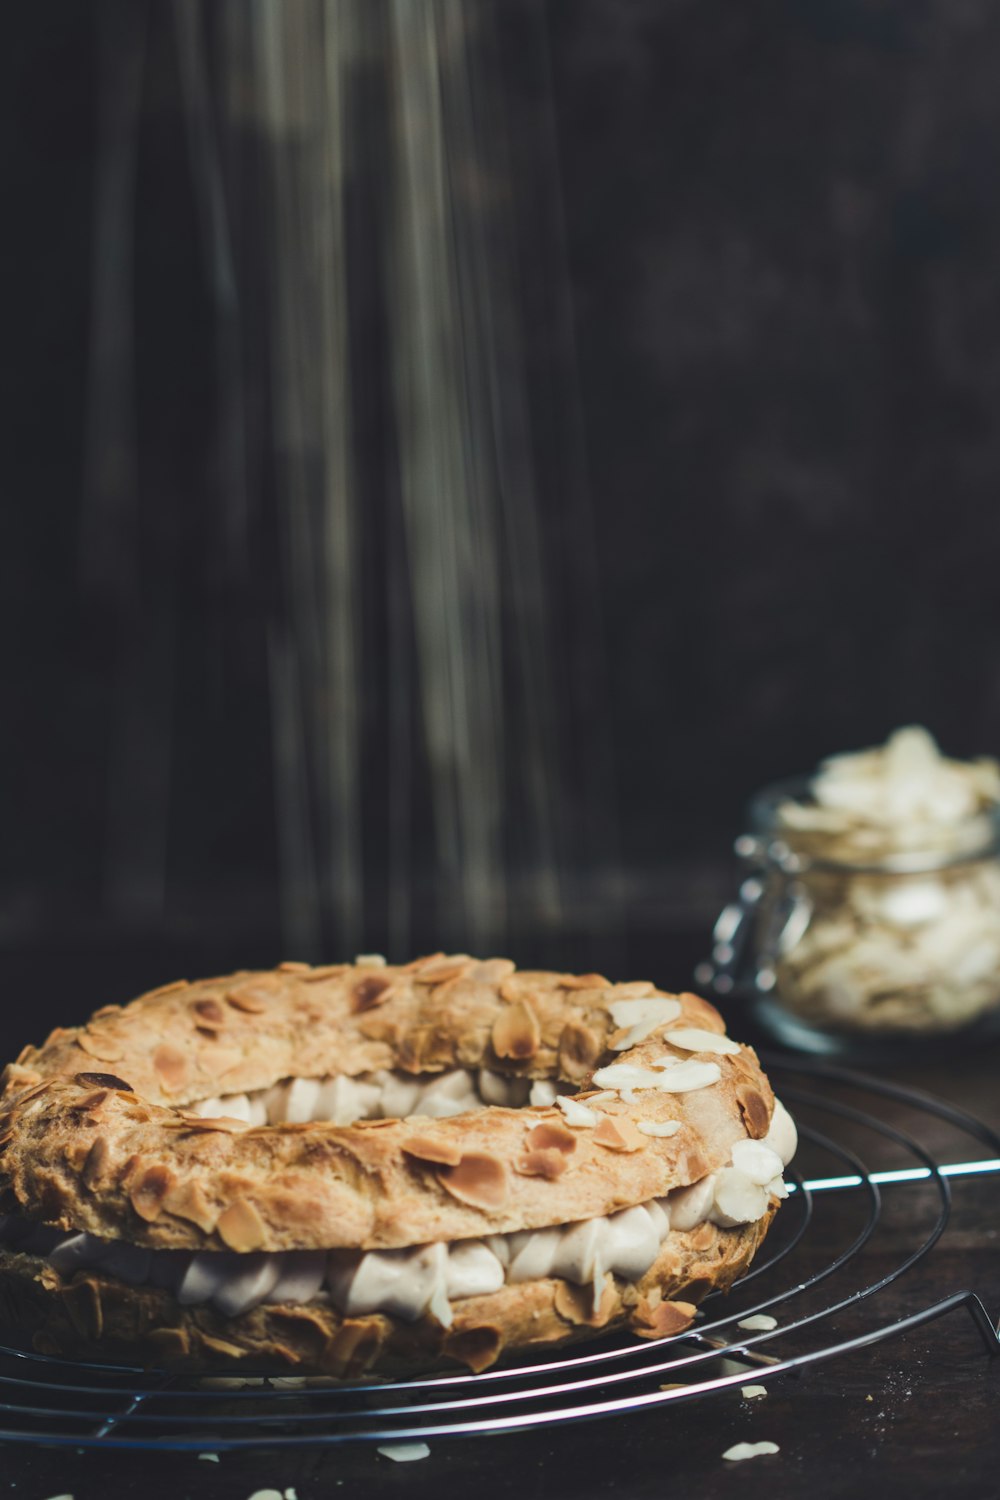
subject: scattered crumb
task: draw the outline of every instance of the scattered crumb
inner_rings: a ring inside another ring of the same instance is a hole
[[[70,1494],[66,1494],[58,1496],[52,1497],[51,1496],[51,1500],[74,1500],[74,1496]]]
[[[777,1319],[767,1314],[756,1314],[739,1321],[737,1327],[748,1331],[773,1330],[778,1326]]]
[[[220,1459],[218,1454],[209,1452],[198,1454],[199,1460],[206,1461],[210,1461],[218,1463]]]
[[[272,1488],[268,1488],[253,1492],[248,1500],[283,1500],[281,1492]]]
[[[725,1460],[736,1462],[763,1455],[777,1454],[780,1450],[778,1445],[768,1440],[755,1443],[738,1443],[724,1452],[722,1456]]]
[[[866,1402],[873,1402],[874,1397],[870,1394],[868,1394],[865,1399],[866,1399]]]
[[[284,1500],[298,1500],[297,1494],[294,1487],[287,1487],[284,1492]]]
[[[377,1449],[378,1453],[394,1461],[401,1462],[412,1461],[425,1458],[430,1454],[429,1446],[423,1442],[412,1442],[381,1445]]]
[[[752,1399],[767,1396],[767,1390],[765,1386],[761,1384],[750,1384],[741,1387],[741,1395],[746,1399]]]

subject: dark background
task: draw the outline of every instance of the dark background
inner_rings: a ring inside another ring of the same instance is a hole
[[[875,742],[900,722],[925,721],[952,754],[992,753],[1000,746],[1000,611],[997,588],[1000,350],[1000,10],[986,0],[550,0],[545,12],[580,401],[580,471],[589,489],[599,571],[594,603],[600,731],[613,750],[608,833],[560,920],[498,927],[494,941],[524,963],[585,964],[683,986],[733,878],[730,850],[748,794],[767,779],[809,768],[825,753]],[[5,495],[0,512],[3,821],[0,920],[9,1044],[172,976],[288,957],[279,914],[274,798],[263,672],[265,619],[279,591],[266,525],[254,540],[249,572],[236,580],[220,567],[211,531],[212,446],[220,415],[212,379],[211,306],[165,7],[155,8],[143,93],[136,223],[138,503],[129,588],[115,555],[88,562],[83,480],[90,351],[101,6],[56,1],[11,10],[3,58],[4,340]],[[122,779],[111,742],[124,695],[149,742],[171,741],[164,887],[155,900],[136,897],[116,866],[116,837],[145,818],[142,776]],[[531,159],[538,64],[520,48],[521,5],[499,8],[508,87],[525,104],[514,164]],[[167,652],[172,695],[147,705],[142,684]],[[380,949],[387,935],[374,901],[358,946]],[[440,945],[433,917],[416,913],[413,948]],[[522,255],[530,267],[532,203],[518,203]],[[374,755],[386,729],[374,700],[367,732]],[[574,530],[563,524],[555,545],[573,562]],[[544,326],[530,355],[535,376],[545,363]],[[539,412],[540,467],[548,438]]]

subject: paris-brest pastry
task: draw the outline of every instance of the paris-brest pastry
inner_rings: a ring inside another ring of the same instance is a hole
[[[681,1332],[709,1291],[727,1287],[750,1263],[786,1190],[781,1175],[795,1148],[795,1126],[772,1092],[753,1051],[728,1038],[717,1010],[693,994],[667,995],[648,982],[613,984],[600,975],[518,971],[508,960],[436,955],[394,967],[375,957],[319,968],[301,964],[160,988],[27,1049],[3,1073],[0,1115],[0,1312],[6,1327],[40,1352],[188,1369],[233,1368],[346,1377],[463,1366],[480,1372],[505,1355],[545,1348],[621,1325],[651,1340]]]

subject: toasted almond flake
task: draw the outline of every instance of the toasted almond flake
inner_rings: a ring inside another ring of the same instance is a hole
[[[594,1073],[594,1082],[617,1092],[624,1088],[655,1088],[659,1086],[662,1074],[649,1069],[626,1063],[608,1065]]]
[[[429,1456],[430,1450],[428,1444],[421,1442],[387,1444],[378,1446],[376,1452],[396,1462],[405,1462],[423,1459]]]
[[[491,1038],[494,1051],[498,1057],[519,1060],[530,1058],[537,1053],[541,1038],[541,1032],[537,1016],[528,1002],[522,998],[509,1003],[497,1018],[492,1027]]]
[[[658,1075],[657,1087],[661,1092],[674,1093],[691,1092],[712,1086],[720,1081],[722,1074],[718,1064],[711,1062],[700,1062],[692,1059],[682,1062]]]
[[[153,1064],[162,1081],[164,1087],[169,1091],[173,1091],[182,1086],[188,1071],[188,1060],[185,1054],[168,1043],[162,1043],[153,1053]]]
[[[84,1031],[77,1038],[77,1042],[80,1047],[91,1056],[100,1061],[111,1063],[120,1062],[125,1056],[125,1051],[122,1045],[112,1037],[96,1032]]]
[[[642,1135],[631,1120],[626,1117],[614,1119],[606,1115],[595,1129],[593,1138],[596,1143],[610,1150],[622,1152],[631,1152],[644,1148],[646,1143]]]
[[[274,992],[257,986],[246,985],[235,988],[227,992],[225,998],[227,1003],[234,1008],[249,1014],[259,1014],[267,1011]]]
[[[688,1051],[703,1052],[725,1055],[732,1055],[740,1053],[740,1045],[730,1038],[698,1027],[682,1027],[669,1030],[663,1039],[671,1045]]]
[[[528,1152],[515,1162],[515,1170],[522,1176],[539,1176],[551,1181],[561,1176],[566,1171],[567,1157],[558,1149],[537,1149]]]
[[[214,1132],[234,1134],[248,1131],[250,1128],[247,1122],[238,1118],[229,1116],[199,1116],[183,1111],[178,1111],[179,1117],[189,1133],[210,1133]],[[275,1128],[284,1129],[289,1127],[280,1126]]]
[[[576,1081],[585,1077],[599,1057],[602,1050],[601,1040],[597,1033],[579,1021],[571,1020],[564,1025],[559,1037],[558,1060],[560,1074],[571,1081]]]
[[[266,1226],[255,1206],[245,1199],[239,1199],[225,1210],[217,1221],[216,1229],[220,1237],[229,1248],[241,1253],[248,1253],[259,1249],[266,1239]]]
[[[560,987],[567,989],[592,989],[605,991],[610,988],[609,982],[604,976],[594,973],[580,975],[561,975],[559,981]]]
[[[160,998],[164,996],[189,987],[189,981],[181,979],[165,984],[147,993],[140,998],[144,1001],[149,1001],[155,998]]]
[[[454,1140],[424,1135],[416,1135],[406,1138],[402,1143],[402,1150],[407,1154],[419,1160],[447,1166],[457,1166],[462,1157],[461,1147]]]
[[[628,1050],[644,1040],[655,1031],[681,1015],[682,1007],[679,1001],[670,997],[651,996],[644,998],[617,998],[606,1006],[617,1028],[625,1028],[625,1034],[611,1042],[612,1050],[619,1051]]]
[[[279,972],[286,973],[303,973],[310,972],[311,968],[310,964],[299,961],[283,961],[277,966]]]
[[[771,1330],[777,1328],[778,1324],[777,1319],[767,1314],[755,1314],[738,1322],[737,1327],[748,1331]]]
[[[499,958],[485,960],[476,964],[468,973],[467,977],[477,983],[492,984],[498,984],[515,972],[516,965],[511,960]]]
[[[101,1136],[97,1136],[90,1147],[81,1172],[81,1180],[86,1188],[91,1188],[100,1175],[109,1158],[110,1150],[107,1139]]]
[[[473,961],[463,955],[456,958],[439,963],[421,970],[418,976],[418,983],[436,987],[448,984],[453,980],[465,977],[473,966]]]
[[[761,1384],[749,1384],[741,1387],[741,1395],[746,1399],[754,1399],[767,1396],[767,1388]]]
[[[164,1201],[164,1207],[169,1213],[196,1224],[206,1235],[214,1230],[217,1216],[201,1185],[197,1181],[189,1180],[178,1184],[171,1189]]]
[[[351,1003],[352,1010],[356,1013],[361,1013],[378,1007],[391,997],[393,990],[393,980],[390,976],[370,975],[358,981],[353,987]]]
[[[635,1123],[638,1130],[644,1134],[652,1137],[669,1138],[678,1132],[682,1127],[682,1121],[672,1120],[663,1122],[644,1120],[640,1120]]]
[[[356,967],[387,967],[387,958],[381,954],[373,953],[371,954],[360,954],[355,957],[354,963]]]
[[[577,1142],[576,1138],[568,1128],[558,1121],[542,1121],[528,1132],[527,1143],[532,1150],[553,1150],[565,1154],[571,1154],[576,1150]]]
[[[176,1181],[174,1173],[163,1164],[154,1164],[146,1169],[131,1188],[129,1194],[130,1203],[137,1214],[147,1222],[153,1222],[162,1212],[166,1196]]]
[[[638,1303],[631,1317],[632,1327],[637,1336],[648,1339],[658,1339],[674,1336],[688,1327],[696,1315],[697,1309],[693,1304],[683,1301],[663,1300],[657,1287],[649,1296]]]
[[[775,1454],[780,1451],[779,1446],[773,1442],[763,1441],[755,1443],[741,1442],[727,1449],[722,1456],[724,1460],[735,1462],[746,1460],[758,1456]]]
[[[509,1182],[504,1162],[489,1152],[465,1152],[456,1166],[442,1170],[437,1174],[440,1184],[451,1196],[471,1206],[488,1210],[502,1207],[509,1197]]]
[[[736,1092],[737,1101],[744,1124],[749,1136],[754,1139],[763,1139],[767,1134],[770,1126],[771,1112],[764,1097],[751,1085],[741,1085]]]
[[[592,1128],[598,1123],[600,1116],[592,1109],[569,1096],[558,1095],[554,1103],[562,1110],[568,1125],[574,1128]]]
[[[217,1000],[211,998],[192,1001],[192,1009],[197,1017],[198,1026],[211,1030],[218,1030],[226,1024],[226,1017],[223,1008]]]

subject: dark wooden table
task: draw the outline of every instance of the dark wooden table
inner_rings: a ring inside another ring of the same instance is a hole
[[[613,1495],[661,1500],[667,1494],[755,1499],[776,1493],[811,1497],[923,1496],[996,1497],[1000,1492],[1000,1360],[990,1361],[971,1321],[961,1310],[929,1325],[769,1383],[767,1397],[749,1402],[735,1392],[597,1422],[512,1436],[432,1441],[428,1459],[399,1465],[368,1450],[223,1453],[218,1463],[187,1455],[55,1450],[11,1444],[0,1447],[0,1494],[33,1500],[67,1494],[82,1500],[218,1497],[222,1500],[244,1500],[260,1488],[294,1489],[299,1500],[339,1496],[422,1494],[515,1500]],[[822,1325],[820,1334],[791,1347],[787,1338],[775,1346],[782,1355],[894,1321],[955,1291],[976,1290],[995,1320],[1000,1308],[1000,1177],[955,1180],[953,1220],[941,1242],[916,1268],[873,1299]],[[861,1256],[823,1286],[818,1306],[894,1268],[933,1220],[933,1185],[886,1187],[884,1222]],[[1000,1129],[999,1046],[908,1063],[885,1076],[937,1093]],[[784,1280],[804,1279],[823,1264],[859,1218],[859,1189],[817,1196],[817,1218]],[[940,1123],[885,1104],[881,1116],[914,1128],[943,1161],[987,1154]],[[740,1440],[778,1442],[780,1453],[737,1464],[724,1462],[722,1452]],[[905,1155],[888,1146],[876,1165],[903,1162]],[[842,1138],[864,1138],[845,1122]]]

